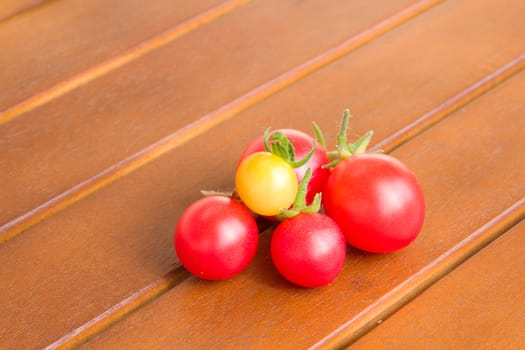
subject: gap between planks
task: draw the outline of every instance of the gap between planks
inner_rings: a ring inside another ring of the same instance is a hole
[[[229,13],[250,1],[251,0],[230,0],[219,4],[184,21],[171,28],[137,44],[118,55],[102,62],[59,83],[16,104],[0,112],[0,125],[53,100],[118,68],[154,50],[159,48],[192,31],[220,17]]]
[[[79,345],[114,324],[119,320],[163,294],[190,276],[189,272],[180,267],[178,267],[161,278],[138,291],[134,293],[109,309],[53,343],[45,348],[46,350],[51,349],[69,349]]]
[[[374,302],[350,320],[313,346],[309,349],[341,349],[346,347],[381,323],[387,318],[456,268],[464,262],[525,218],[525,197],[518,201],[487,223],[448,250],[419,271]]]
[[[0,17],[0,24],[20,15],[30,12],[37,9],[46,4],[48,4],[58,0],[36,0],[32,2],[23,6],[23,7],[19,8],[13,12],[4,16],[5,17]]]
[[[66,349],[70,349],[82,344],[94,336],[102,332],[130,314],[142,307],[176,286],[192,275],[182,267],[180,263],[177,263],[172,270],[157,280],[129,296],[86,323],[46,347],[45,350]],[[275,223],[264,220],[257,219],[257,226],[261,234],[275,226]]]
[[[24,214],[0,227],[0,244],[33,226],[48,217],[60,211],[152,161],[166,153],[178,147],[215,126],[269,97],[366,44],[392,29],[439,4],[444,0],[422,0],[406,8],[353,36],[336,46],[278,76],[178,130],[150,145],[138,152],[116,163],[88,179],[74,186]],[[121,62],[112,60],[83,73],[78,76],[32,98],[15,107],[13,116],[16,116],[63,94],[95,78],[94,74],[102,75],[117,67],[139,56],[139,51],[144,53],[154,48],[153,43],[147,42],[142,44],[146,46],[124,54]],[[230,5],[229,10],[233,9],[234,4],[243,2],[229,2],[222,5],[222,11],[226,11],[226,4]],[[169,40],[164,36],[157,39],[156,47]],[[211,21],[210,14],[204,16],[200,14],[201,21]],[[183,35],[175,30],[170,31],[165,35]],[[0,125],[4,117],[9,119],[9,114],[0,114]],[[186,33],[198,24],[194,23],[191,27],[184,29]]]
[[[386,152],[391,152],[395,149],[401,146],[415,136],[439,122],[445,117],[467,104],[522,70],[525,66],[525,53],[524,53],[467,88],[417,119],[400,130],[375,145],[371,150],[382,150]]]
[[[311,349],[341,348],[350,344],[369,331],[400,308],[505,232],[525,217],[525,197],[517,202],[433,261],[417,273],[395,288],[315,345]],[[373,149],[381,149],[389,153],[457,110],[509,78],[525,67],[525,54],[513,60],[451,98],[377,144]],[[69,349],[87,341],[92,337],[102,332],[125,317],[176,286],[192,275],[179,265],[171,272],[130,296],[90,321],[64,336],[45,349]],[[261,233],[271,227],[261,227]]]

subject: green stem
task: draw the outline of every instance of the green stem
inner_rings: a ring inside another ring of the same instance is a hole
[[[350,117],[350,113],[349,109],[345,109],[341,126],[339,133],[336,140],[336,144],[337,152],[339,153],[340,159],[344,159],[350,157],[352,154],[347,144],[347,136],[348,122]]]
[[[312,122],[316,138],[316,139],[323,148],[326,148],[326,144],[324,136],[321,129],[316,122]]]
[[[277,215],[277,219],[282,220],[293,217],[301,213],[315,213],[319,212],[321,205],[321,193],[317,193],[314,198],[311,204],[307,206],[306,199],[308,185],[312,175],[312,171],[311,168],[308,168],[300,184],[293,204],[290,209],[281,209],[281,214]]]
[[[312,175],[312,171],[311,168],[308,168],[302,180],[299,185],[298,189],[293,205],[293,207],[298,208],[302,208],[306,206],[306,199],[307,187]]]
[[[351,117],[349,109],[346,109],[343,114],[343,118],[339,132],[336,139],[336,150],[327,152],[329,163],[324,165],[323,168],[333,168],[341,161],[354,155],[364,153],[370,143],[373,133],[372,129],[369,131],[355,142],[350,144],[347,143],[347,135],[349,119]]]
[[[300,160],[296,161],[295,156],[296,158],[295,149],[292,143],[287,137],[284,133],[279,131],[274,133],[270,137],[270,128],[267,128],[264,132],[263,142],[265,150],[268,152],[278,156],[287,162],[291,166],[294,168],[298,168],[302,166],[308,162],[313,155],[315,151],[317,146],[317,142],[312,142],[312,147],[306,155]]]
[[[298,168],[302,166],[308,162],[310,160],[314,153],[317,146],[316,147],[316,142],[313,142],[312,147],[305,157],[298,161],[288,161],[289,164],[294,168]]]

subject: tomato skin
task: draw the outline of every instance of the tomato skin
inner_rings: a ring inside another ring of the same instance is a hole
[[[346,252],[346,244],[343,233],[337,224],[327,216],[319,213],[310,214],[303,213],[285,220],[278,225],[273,234],[271,242],[271,256],[275,266],[282,276],[291,282],[300,286],[311,288],[323,286],[328,284],[335,280],[343,268]]]
[[[404,248],[416,238],[420,231],[424,220],[425,210],[425,205],[423,192],[415,176],[402,162],[388,155],[373,153],[367,153],[352,156],[342,161],[333,169],[323,194],[323,203],[326,214],[335,220],[342,229],[349,244],[361,250],[376,253],[385,253],[394,251]]]
[[[330,170],[321,167],[329,162],[326,150],[315,140],[309,135],[296,129],[277,129],[270,133],[270,136],[277,132],[283,132],[293,144],[295,150],[296,160],[300,160],[306,156],[312,147],[314,141],[317,143],[316,148],[312,156],[307,163],[300,167],[294,169],[299,183],[301,182],[308,168],[312,168],[312,176],[307,189],[306,202],[310,204],[316,193],[321,193],[330,175]],[[240,158],[239,164],[248,156],[253,153],[265,151],[264,144],[264,137],[260,136],[254,140],[244,151]]]
[[[266,152],[256,152],[245,158],[240,164],[237,169],[235,178],[236,190],[243,203],[254,212],[260,215],[267,216],[271,216],[279,214],[282,208],[287,208],[291,206],[297,193],[298,185],[297,178],[292,167],[279,156]]]
[[[224,280],[236,275],[246,268],[255,255],[258,243],[258,229],[255,221],[248,209],[236,201],[228,197],[220,196],[209,196],[197,200],[184,211],[177,224],[174,236],[175,248],[180,261],[188,271],[198,277],[209,280]]]

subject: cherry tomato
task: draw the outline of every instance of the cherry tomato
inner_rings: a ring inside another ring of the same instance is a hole
[[[237,169],[235,180],[236,188],[237,192],[243,203],[255,213],[266,216],[270,216],[279,214],[282,208],[288,208],[294,201],[297,192],[298,186],[297,178],[292,167],[280,157],[267,152],[258,152],[250,155],[241,162]]]
[[[344,236],[338,225],[327,216],[319,213],[311,214],[303,213],[285,220],[278,225],[273,234],[271,242],[271,254],[275,267],[287,280],[300,286],[312,288],[326,285],[332,282],[341,272],[346,254],[346,244]]]
[[[200,278],[211,280],[223,280],[234,276],[244,270],[249,263],[254,257],[258,243],[258,229],[255,221],[250,212],[241,204],[230,198],[222,196],[212,196],[202,198],[191,205],[184,211],[176,227],[174,238],[175,248],[179,259],[186,269]]]
[[[299,184],[301,182],[308,168],[312,168],[312,177],[308,185],[306,198],[308,205],[312,201],[316,193],[321,193],[330,174],[330,170],[321,167],[329,162],[326,150],[322,146],[317,143],[316,149],[311,157],[306,164],[294,169]],[[306,156],[312,147],[313,142],[318,142],[306,133],[293,129],[279,129],[270,133],[270,136],[277,132],[283,132],[293,144],[295,151],[296,160],[300,160]],[[264,151],[264,136],[260,136],[251,143],[245,150],[241,156],[240,162],[252,153]]]
[[[340,162],[333,170],[323,192],[323,203],[326,214],[335,220],[343,230],[348,243],[357,248],[368,252],[381,253],[396,251],[408,245],[418,236],[424,220],[425,208],[423,192],[414,174],[400,161],[388,155],[365,153],[352,156]]]

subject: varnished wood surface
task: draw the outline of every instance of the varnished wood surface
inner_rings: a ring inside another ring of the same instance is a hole
[[[47,0],[3,0],[0,6],[0,23],[8,20],[13,17],[17,15],[21,15],[25,12],[27,12],[41,4]]]
[[[371,255],[350,251],[342,275],[329,288],[307,291],[292,287],[280,277],[271,264],[268,245],[270,234],[264,232],[258,257],[243,275],[226,283],[209,283],[190,278],[153,303],[101,335],[90,344],[95,348],[106,348],[122,344],[127,348],[151,348],[164,347],[171,343],[184,347],[206,348],[216,346],[223,348],[242,348],[249,345],[255,348],[266,348],[278,342],[282,348],[304,348],[314,344],[326,334],[357,316],[360,311],[447,251],[483,224],[520,199],[525,186],[516,185],[514,197],[502,186],[498,186],[498,178],[504,177],[515,183],[525,176],[525,167],[513,167],[514,158],[512,145],[525,126],[525,119],[519,117],[525,106],[508,116],[521,123],[502,126],[500,119],[492,117],[499,104],[515,106],[522,96],[516,92],[524,87],[525,79],[516,79],[518,85],[506,84],[470,105],[467,111],[456,113],[392,153],[415,171],[421,181],[429,208],[422,236],[405,251],[387,255]],[[477,196],[477,187],[465,179],[478,182],[487,192],[483,203],[471,200]],[[502,146],[509,151],[509,155],[495,158],[483,147],[494,148]],[[490,165],[501,171],[478,174],[474,169],[482,169]],[[302,336],[296,337],[287,336],[291,328]],[[457,133],[450,134],[450,130],[464,130],[463,134]],[[196,323],[201,325],[198,332],[192,331]],[[252,324],[262,325],[264,336],[260,336],[261,329]],[[465,127],[477,123],[477,130]],[[202,338],[202,332],[215,336]],[[461,213],[456,212],[458,206],[463,209]],[[448,169],[436,176],[440,169]],[[470,142],[458,142],[463,138]],[[176,323],[170,321],[176,315]]]
[[[55,85],[64,83],[82,71],[91,68],[102,61],[117,56],[126,50],[175,27],[185,20],[219,3],[221,0],[207,0],[195,2],[177,1],[153,1],[146,4],[142,1],[100,0],[86,2],[80,0],[66,1],[52,0],[41,4],[38,9],[12,18],[4,23],[0,22],[0,45],[5,49],[0,52],[0,60],[4,73],[0,77],[0,85],[11,88],[3,90],[0,99],[0,121],[13,117],[10,110],[34,96],[42,98],[41,94]]]
[[[523,291],[525,287],[525,256],[522,251],[525,244],[525,224],[523,221],[445,278],[372,331],[352,345],[349,349],[401,349],[414,348],[414,344],[419,344],[423,347],[446,349],[473,348],[480,349],[520,349],[525,343],[525,295]]]
[[[133,156],[161,138],[179,130],[194,120],[216,111],[233,100],[233,109],[241,107],[246,99],[234,100],[317,55],[346,39],[350,38],[406,5],[407,1],[396,1],[378,11],[373,2],[366,6],[347,3],[344,13],[339,5],[327,7],[325,3],[315,2],[307,6],[265,1],[247,5],[232,14],[178,40],[105,76],[7,124],[0,131],[2,148],[11,150],[5,157],[5,170],[1,180],[5,185],[4,195],[6,200],[1,208],[0,217],[5,225],[0,230],[10,237],[26,227],[31,220],[64,203],[60,195],[67,200],[82,194],[82,189],[68,192],[72,187],[105,171],[112,173],[111,166],[122,159]],[[361,19],[348,23],[345,13],[358,12],[366,15]],[[276,6],[284,13],[295,14],[286,21],[273,15]],[[22,214],[35,209],[38,211],[19,222],[11,222]],[[316,25],[305,28],[300,24],[316,16]],[[89,192],[96,188],[101,181],[96,179],[85,186]],[[326,29],[329,36],[314,36],[320,26]],[[155,122],[143,123],[145,113]],[[107,152],[97,152],[102,144],[106,145]],[[290,26],[289,34],[283,38],[282,31]],[[67,173],[61,172],[62,166],[71,168]],[[218,119],[228,117],[219,111]],[[146,151],[146,157],[151,157],[154,151]],[[275,89],[276,83],[270,83],[270,87]],[[267,31],[268,25],[276,31]],[[32,181],[37,175],[39,182]],[[112,178],[108,173],[103,178]]]
[[[455,1],[287,2],[273,1],[143,2],[94,1],[82,6],[70,1],[53,0],[0,22],[0,46],[13,48],[0,54],[5,71],[0,81],[0,169],[0,323],[0,348],[68,348],[85,343],[86,348],[273,348],[339,347],[354,341],[389,316],[426,325],[439,316],[422,317],[425,296],[438,288],[437,297],[460,287],[451,270],[473,261],[498,237],[525,217],[524,193],[525,73],[524,6],[521,1]],[[406,250],[389,255],[371,255],[350,250],[343,274],[333,285],[316,290],[297,289],[283,280],[272,267],[268,248],[271,230],[263,232],[257,258],[244,273],[229,281],[210,283],[190,277],[179,264],[172,246],[173,228],[183,209],[199,196],[199,189],[232,189],[234,167],[244,146],[267,126],[311,130],[310,122],[315,119],[333,141],[343,109],[348,106],[353,112],[350,137],[374,128],[376,134],[373,145],[393,154],[413,169],[424,187],[428,210],[422,236]],[[389,320],[361,340],[375,345],[399,331],[386,327]],[[488,312],[487,326],[503,314]],[[417,338],[409,337],[404,347],[417,347]],[[407,303],[419,313],[397,310]],[[508,293],[520,287],[519,280],[510,283]],[[493,301],[493,307],[508,305],[504,299]],[[43,33],[34,41],[27,40],[36,31]],[[499,278],[516,273],[511,266]],[[491,298],[480,288],[480,298]],[[421,298],[411,299],[428,288]]]

